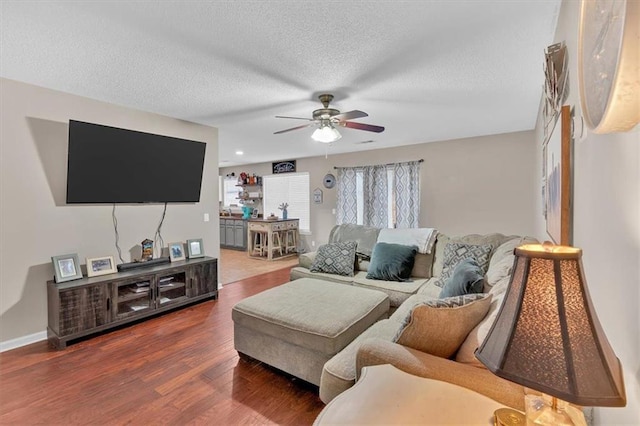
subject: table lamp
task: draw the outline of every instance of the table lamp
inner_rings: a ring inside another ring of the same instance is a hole
[[[575,423],[568,403],[584,406],[601,406],[618,407],[625,406],[626,400],[621,366],[607,339],[597,318],[588,292],[581,261],[582,251],[577,248],[547,244],[522,245],[515,249],[515,259],[511,279],[498,315],[487,337],[477,351],[476,356],[490,371],[498,376],[550,396],[539,400],[535,410],[527,410],[527,423],[563,425]]]

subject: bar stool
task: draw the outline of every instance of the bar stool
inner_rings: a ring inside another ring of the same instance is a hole
[[[271,248],[272,252],[276,250],[280,252],[280,256],[284,255],[283,254],[282,249],[282,241],[280,235],[280,231],[273,230],[269,236],[270,239],[271,237]],[[264,248],[268,250],[268,245]]]
[[[285,253],[293,252],[297,251],[297,229],[289,229],[284,232],[284,245]]]
[[[267,249],[267,237],[268,233],[265,231],[252,231],[254,235],[253,236],[253,240],[252,255],[257,252],[260,256],[265,256]]]

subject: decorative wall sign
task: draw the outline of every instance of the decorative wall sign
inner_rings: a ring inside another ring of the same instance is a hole
[[[315,204],[322,204],[323,200],[323,193],[321,189],[320,188],[316,188],[313,192],[313,200]]]
[[[288,161],[273,162],[272,165],[273,174],[287,173],[296,171],[296,160],[286,160]]]
[[[556,244],[567,245],[572,245],[572,215],[571,211],[572,187],[571,182],[572,178],[571,161],[571,112],[569,106],[563,106],[561,110],[561,116],[552,132],[544,149],[545,157],[545,170],[546,174],[545,195],[546,215],[546,227],[547,233]]]

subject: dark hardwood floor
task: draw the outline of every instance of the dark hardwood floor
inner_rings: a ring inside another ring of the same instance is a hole
[[[49,348],[46,342],[40,342],[0,354],[0,424],[220,424],[311,424],[324,406],[318,397],[317,387],[288,376],[257,361],[240,359],[233,347],[232,305],[244,298],[289,280],[289,268],[225,285],[218,298],[70,345],[67,349],[59,351]]]

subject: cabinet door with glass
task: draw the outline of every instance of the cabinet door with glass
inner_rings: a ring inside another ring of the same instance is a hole
[[[187,292],[186,288],[187,276],[187,271],[183,269],[163,272],[163,274],[158,276],[155,306],[158,308],[167,306],[187,299]]]
[[[134,278],[123,280],[113,282],[113,294],[112,298],[113,316],[116,320],[125,318],[143,313],[155,308],[155,284],[153,274],[146,276],[139,276]]]

